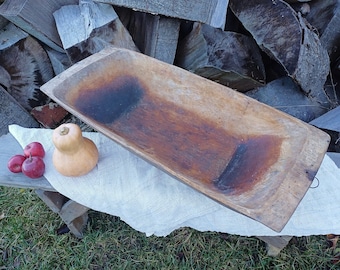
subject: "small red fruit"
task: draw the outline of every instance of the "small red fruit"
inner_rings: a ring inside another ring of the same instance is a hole
[[[45,155],[45,151],[42,144],[38,142],[31,142],[31,143],[26,146],[25,146],[24,150],[24,154],[27,158],[31,156],[37,156],[43,158]]]
[[[22,155],[14,155],[14,156],[10,158],[7,164],[8,169],[12,172],[15,173],[23,172],[22,171],[22,165],[23,163],[26,159],[26,157]]]
[[[30,178],[34,179],[43,176],[43,175],[45,171],[45,164],[42,158],[38,156],[30,156],[23,162],[22,167],[22,172],[27,176]]]

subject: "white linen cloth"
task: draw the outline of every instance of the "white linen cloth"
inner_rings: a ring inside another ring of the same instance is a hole
[[[313,183],[316,188],[310,188],[284,229],[279,234],[258,222],[225,207],[178,181],[130,152],[100,133],[92,133],[84,132],[83,135],[93,140],[97,146],[100,154],[97,167],[85,176],[75,178],[65,177],[59,174],[54,168],[52,162],[52,155],[54,148],[51,137],[53,130],[34,128],[30,129],[21,127],[17,125],[9,125],[9,131],[15,137],[22,147],[33,141],[38,141],[42,143],[46,152],[45,160],[46,168],[44,176],[58,192],[75,201],[94,210],[107,213],[119,217],[133,228],[148,235],[164,236],[181,227],[190,227],[200,231],[214,231],[247,236],[270,236],[283,235],[300,236],[333,234],[340,234],[340,188],[339,169],[331,159],[326,155]]]

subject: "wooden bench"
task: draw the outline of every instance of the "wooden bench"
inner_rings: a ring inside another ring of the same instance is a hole
[[[21,174],[14,174],[8,171],[6,165],[9,158],[14,154],[22,152],[22,148],[11,134],[7,134],[0,137],[0,149],[2,149],[0,156],[0,186],[3,186],[17,188],[26,188],[35,190],[36,193],[54,213],[58,213],[61,218],[70,230],[76,237],[81,238],[83,237],[83,231],[88,219],[88,208],[72,200],[57,192],[44,177],[34,180],[28,178]],[[267,247],[268,255],[275,256],[287,245],[292,237],[290,236],[278,236],[274,237],[257,237],[266,243]]]
[[[64,196],[56,191],[44,177],[37,179],[30,179],[22,174],[12,174],[6,167],[7,161],[11,156],[22,152],[22,148],[11,134],[7,134],[0,137],[0,149],[2,149],[0,156],[1,171],[0,174],[0,185],[9,187],[34,189],[36,193],[54,213],[58,213],[61,218],[70,230],[76,237],[81,238],[83,235],[83,229],[87,222],[88,218],[88,208]]]

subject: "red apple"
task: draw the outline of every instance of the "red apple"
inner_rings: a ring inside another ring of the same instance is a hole
[[[24,155],[27,157],[33,156],[37,156],[43,158],[45,155],[45,151],[42,144],[38,142],[31,142],[31,143],[27,145],[24,149]]]
[[[27,158],[26,159],[22,165],[22,172],[27,176],[34,179],[43,176],[43,175],[45,171],[45,164],[42,158],[38,156],[31,156]]]
[[[22,155],[14,155],[14,156],[10,158],[7,164],[8,169],[12,172],[15,173],[23,172],[22,171],[22,165],[23,163],[26,159],[26,157]]]

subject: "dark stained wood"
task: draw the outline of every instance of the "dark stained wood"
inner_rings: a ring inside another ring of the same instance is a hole
[[[72,113],[96,129],[171,175],[222,204],[254,219],[277,231],[281,231],[308,189],[317,172],[329,143],[329,135],[299,120],[258,102],[224,86],[198,76],[184,70],[133,51],[115,48],[108,48],[79,62],[41,87],[41,90]]]
[[[74,4],[78,3],[78,0],[53,0],[45,1],[42,5],[42,2],[38,0],[28,0],[24,1],[20,0],[5,0],[3,4],[0,7],[0,15],[1,15],[13,23],[52,48],[62,52],[61,43],[56,27],[53,16],[53,12],[57,10],[64,5]]]

